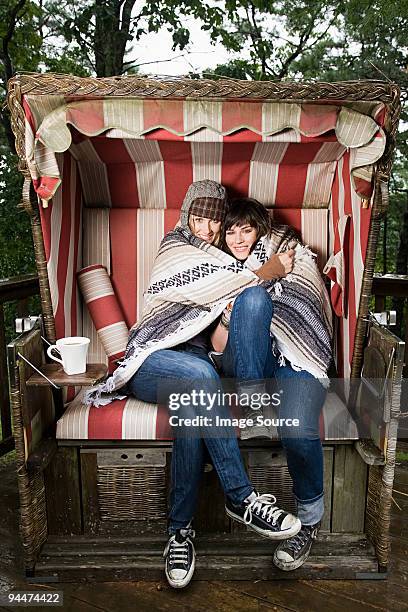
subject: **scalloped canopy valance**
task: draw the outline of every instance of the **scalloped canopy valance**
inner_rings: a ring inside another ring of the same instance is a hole
[[[86,137],[91,139],[98,137],[144,141],[181,141],[208,144],[209,150],[214,143],[262,143],[270,151],[265,163],[280,163],[270,153],[284,143],[297,143],[301,145],[312,145],[332,143],[329,157],[327,146],[322,156],[319,146],[308,164],[319,164],[337,161],[346,150],[350,151],[350,164],[355,191],[368,200],[372,191],[373,164],[383,155],[386,139],[381,124],[384,104],[372,104],[367,108],[355,109],[343,104],[279,102],[259,100],[190,100],[121,98],[65,99],[61,96],[28,96],[24,98],[26,117],[26,160],[39,197],[46,201],[52,197],[60,182],[60,174],[55,154],[70,149],[74,153],[75,143]],[[147,158],[137,160],[143,163],[158,161]]]

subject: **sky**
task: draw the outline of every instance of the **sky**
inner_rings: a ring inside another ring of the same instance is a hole
[[[141,66],[139,71],[144,74],[177,75],[183,75],[193,71],[201,71],[207,68],[214,68],[219,64],[226,63],[232,56],[228,54],[221,44],[212,45],[209,34],[201,29],[200,21],[190,18],[183,19],[183,24],[190,32],[190,43],[187,49],[172,51],[172,37],[165,27],[156,34],[148,34],[141,37],[125,60],[132,60],[139,64],[149,63]],[[170,60],[164,62],[159,60]],[[154,59],[156,63],[151,63]]]

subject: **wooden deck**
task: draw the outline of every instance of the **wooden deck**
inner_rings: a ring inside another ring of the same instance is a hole
[[[64,596],[63,610],[78,612],[107,611],[112,612],[143,611],[194,611],[215,610],[219,612],[260,612],[268,610],[306,612],[322,611],[339,612],[357,612],[361,610],[383,611],[408,610],[408,534],[407,525],[408,497],[396,492],[394,496],[399,508],[393,504],[392,531],[392,561],[388,580],[362,580],[358,581],[330,580],[286,580],[269,582],[253,580],[246,582],[195,581],[184,591],[175,591],[168,587],[165,579],[155,582],[69,583],[59,584],[27,584],[22,576],[21,551],[17,530],[17,511],[18,499],[14,465],[0,465],[0,486],[1,494],[0,515],[0,593],[7,593],[13,589],[63,590]],[[398,491],[408,494],[408,463],[398,465],[394,487]],[[0,606],[0,610],[12,609]]]

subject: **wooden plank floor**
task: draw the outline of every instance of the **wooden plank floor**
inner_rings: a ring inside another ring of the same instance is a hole
[[[154,582],[117,582],[92,584],[76,583],[27,585],[22,576],[21,551],[17,530],[17,512],[18,496],[14,468],[12,464],[8,466],[0,465],[0,593],[7,593],[13,589],[63,590],[64,596],[63,610],[75,612],[126,612],[130,610],[140,612],[172,611],[193,612],[212,610],[219,612],[266,612],[271,610],[297,612],[347,612],[408,610],[408,497],[395,492],[394,496],[399,508],[393,504],[392,529],[392,561],[388,581],[375,581],[309,580],[264,582],[255,580],[234,582],[216,581],[194,582],[184,591],[175,591],[167,586],[165,580]],[[394,489],[408,494],[408,464],[400,464],[396,471]],[[0,606],[0,610],[13,609]],[[37,610],[47,609],[38,606]]]

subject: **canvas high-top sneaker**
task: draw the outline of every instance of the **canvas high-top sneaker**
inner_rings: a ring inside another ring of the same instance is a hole
[[[273,563],[279,568],[285,571],[290,571],[299,568],[307,559],[310,553],[312,545],[317,536],[320,526],[320,522],[314,525],[308,526],[303,526],[297,535],[279,544],[275,551],[273,558]]]
[[[188,585],[193,575],[195,567],[195,551],[194,546],[191,540],[195,536],[195,532],[190,528],[178,529],[175,534],[171,535],[165,548],[163,555],[165,559],[165,573],[169,584],[174,588],[183,588]]]
[[[301,523],[299,519],[293,515],[281,509],[276,506],[276,498],[270,494],[260,494],[256,490],[239,505],[234,505],[231,501],[227,499],[225,508],[228,516],[237,521],[243,523],[261,535],[270,539],[277,540],[281,540],[289,538],[297,534],[301,528]]]

